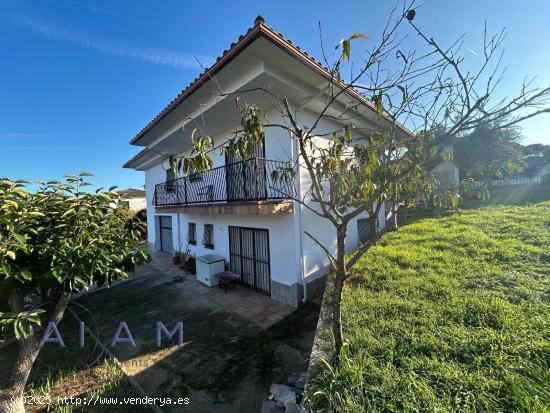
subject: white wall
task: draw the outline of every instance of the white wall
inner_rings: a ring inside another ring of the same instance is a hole
[[[129,204],[129,209],[135,211],[139,211],[146,208],[147,206],[146,198],[129,198],[127,200]]]
[[[147,205],[148,243],[158,246],[155,242],[156,234],[156,224],[155,215],[167,215],[172,216],[172,222],[174,249],[186,250],[187,240],[188,222],[194,222],[196,226],[196,234],[197,246],[189,245],[190,252],[198,256],[208,254],[220,255],[229,261],[229,243],[228,226],[235,226],[259,228],[269,230],[271,273],[272,280],[290,285],[300,281],[301,274],[296,243],[294,218],[292,214],[264,215],[225,215],[215,216],[203,214],[156,214],[153,204],[154,189],[156,184],[164,182],[166,178],[162,165],[158,164],[145,171]],[[288,136],[274,130],[269,130],[266,134],[265,151],[267,159],[288,160],[291,147]],[[214,230],[214,250],[202,247],[203,224],[213,224]],[[217,150],[212,152],[213,166],[216,167],[225,165],[225,157]],[[230,129],[213,138],[215,147],[224,141],[232,134]],[[221,178],[222,188],[225,181]],[[188,152],[181,154],[189,156]]]
[[[269,243],[272,280],[289,285],[299,281],[297,274],[298,264],[295,259],[296,248],[295,241],[292,235],[294,230],[293,218],[292,214],[264,215],[260,216],[226,215],[213,216],[198,214],[180,214],[180,238],[182,242],[182,250],[188,248],[193,255],[198,256],[209,254],[221,255],[228,262],[229,260],[229,238],[228,227],[233,226],[257,228],[269,230]],[[214,232],[214,249],[205,248],[202,244],[204,224],[212,224]],[[187,243],[188,222],[196,223],[196,246]]]
[[[155,217],[157,215],[161,215],[172,216],[173,239],[175,248],[178,244],[177,233],[176,227],[177,228],[176,214],[167,214],[163,213],[159,214],[155,214],[155,208],[153,204],[153,198],[156,184],[165,182],[166,178],[166,172],[163,166],[159,163],[150,168],[145,171],[146,204],[147,210],[147,226],[148,230],[147,239],[149,244],[159,248],[160,244],[159,245],[156,239],[157,223]]]
[[[336,232],[335,228],[328,220],[321,218],[301,204],[299,207],[301,219],[301,238],[304,261],[304,269],[306,281],[309,282],[313,279],[326,274],[329,268],[329,261],[324,251],[308,236],[303,231],[307,231],[332,253],[336,253]],[[348,227],[346,243],[346,251],[350,251],[358,247],[358,235],[357,220],[369,217],[368,213],[364,212],[349,222]],[[310,192],[311,182],[307,168],[300,168],[300,187],[302,199],[310,199]],[[325,133],[330,133],[343,126],[323,118],[319,123],[316,133],[321,135]],[[303,124],[311,124],[315,115],[311,112],[304,111],[300,114]],[[329,143],[328,138],[316,138],[316,145],[323,146]],[[385,211],[382,209],[380,214],[379,227],[385,226]],[[319,210],[321,209],[315,204],[309,204]]]

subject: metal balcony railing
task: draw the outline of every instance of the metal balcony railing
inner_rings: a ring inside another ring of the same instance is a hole
[[[287,199],[293,196],[295,191],[293,182],[284,182],[272,179],[272,171],[289,166],[286,162],[256,158],[245,160],[214,168],[204,172],[194,174],[155,185],[153,204],[157,206],[169,206],[231,202]]]

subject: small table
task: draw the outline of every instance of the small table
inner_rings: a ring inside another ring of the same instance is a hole
[[[227,294],[227,290],[236,288],[237,281],[241,280],[240,279],[240,275],[227,271],[222,273],[218,274],[218,282],[219,287],[224,289],[225,294]]]

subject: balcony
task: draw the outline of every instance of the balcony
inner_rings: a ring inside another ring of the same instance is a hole
[[[200,213],[204,210],[203,206],[220,206],[220,204],[243,205],[262,205],[287,202],[294,195],[294,184],[272,180],[272,172],[288,165],[286,162],[256,158],[246,160],[233,163],[159,184],[155,186],[153,203],[156,208],[180,209],[184,207],[191,208],[194,213]],[[221,209],[217,208],[216,213],[220,213]]]

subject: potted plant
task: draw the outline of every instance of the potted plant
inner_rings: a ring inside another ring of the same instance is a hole
[[[178,251],[174,251],[173,254],[172,259],[172,263],[175,265],[180,265],[181,261],[180,252]]]
[[[192,274],[196,274],[196,262],[195,258],[190,252],[189,248],[188,246],[183,254],[183,263],[182,268],[186,271]]]
[[[196,261],[194,256],[189,256],[187,260],[185,261],[184,265],[184,269],[190,273],[192,274],[196,274]]]

